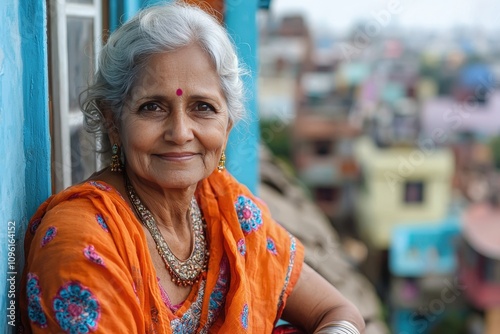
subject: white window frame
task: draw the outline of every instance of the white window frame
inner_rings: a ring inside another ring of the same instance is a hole
[[[67,17],[88,18],[93,18],[94,60],[100,51],[102,44],[102,0],[93,0],[91,4],[72,3],[65,0],[49,0],[49,8],[50,32],[51,68],[52,82],[51,80],[53,126],[52,130],[53,138],[53,170],[54,190],[57,192],[71,185],[72,181],[71,148],[70,128],[76,126],[83,125],[83,114],[75,112],[69,109],[69,89],[67,35]],[[102,168],[100,156],[96,153],[95,162],[95,170]],[[96,61],[93,66],[98,66]]]

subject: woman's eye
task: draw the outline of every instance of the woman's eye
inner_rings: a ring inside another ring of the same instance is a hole
[[[158,104],[154,103],[147,103],[143,105],[138,109],[141,111],[161,111],[161,107]]]
[[[196,104],[195,109],[197,111],[203,111],[201,112],[210,111],[215,111],[215,108],[210,104],[202,102],[200,102]]]

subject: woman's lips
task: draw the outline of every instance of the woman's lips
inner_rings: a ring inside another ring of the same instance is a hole
[[[166,153],[155,155],[158,157],[163,160],[174,161],[184,161],[189,160],[195,156],[196,154],[192,152],[173,152],[171,153]]]

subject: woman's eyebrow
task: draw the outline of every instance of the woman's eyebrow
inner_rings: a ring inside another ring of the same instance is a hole
[[[156,94],[152,95],[148,95],[142,96],[138,98],[135,99],[136,102],[140,102],[146,100],[166,100],[170,99],[165,95],[159,94]]]

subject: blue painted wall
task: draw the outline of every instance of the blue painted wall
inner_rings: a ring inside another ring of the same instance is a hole
[[[226,152],[227,157],[226,164],[227,168],[237,179],[248,187],[252,192],[256,193],[259,177],[259,143],[260,137],[257,106],[257,85],[258,66],[257,57],[258,35],[256,20],[256,14],[259,7],[259,0],[225,0],[225,20],[226,26],[235,43],[240,59],[245,65],[251,74],[244,79],[247,95],[247,108],[248,116],[246,121],[239,123],[232,131]],[[128,0],[124,1],[110,0],[110,28],[113,30],[134,15],[142,7],[163,2],[171,2],[167,0]]]
[[[109,0],[109,11],[110,15],[109,20],[110,30],[113,31],[118,27],[124,22],[125,22],[138,12],[142,5],[143,0]]]
[[[225,7],[225,20],[226,26],[234,41],[237,49],[240,60],[244,63],[250,72],[250,75],[244,78],[247,95],[247,104],[246,104],[248,116],[246,122],[241,122],[232,130],[229,141],[227,151],[227,163],[228,169],[239,181],[243,183],[254,193],[256,193],[259,180],[259,147],[260,135],[258,119],[257,96],[258,61],[257,62],[258,31],[256,19],[256,13],[258,9],[258,0],[226,0]]]
[[[9,325],[7,305],[13,300],[13,289],[7,280],[15,271],[18,280],[21,271],[23,260],[22,241],[28,220],[38,205],[50,195],[50,151],[48,115],[47,60],[46,22],[45,1],[4,0],[0,2],[0,99],[0,169],[1,173],[0,186],[0,268],[0,332],[5,333],[13,332],[13,327]],[[9,257],[9,245],[16,245],[16,258]],[[16,296],[20,287],[15,286]],[[16,314],[16,321],[20,317]]]

